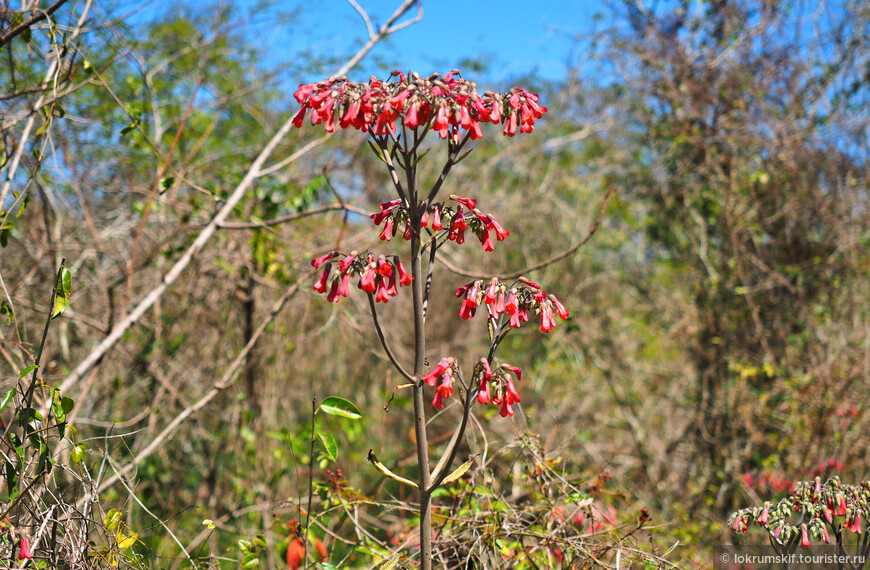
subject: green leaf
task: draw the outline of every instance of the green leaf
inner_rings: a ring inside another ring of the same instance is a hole
[[[125,135],[130,132],[134,130],[139,126],[140,120],[137,118],[129,123],[129,125],[122,129],[120,133],[121,135]]]
[[[399,482],[403,483],[414,488],[418,488],[418,485],[414,482],[400,476],[392,472],[378,460],[372,450],[370,449],[368,453],[367,459],[373,464],[376,469],[384,475]]]
[[[16,388],[12,388],[4,394],[1,402],[0,400],[0,411],[2,411],[9,403],[12,399],[16,393]]]
[[[129,548],[137,541],[138,537],[138,533],[134,532],[127,536],[125,536],[122,532],[118,531],[116,538],[119,549],[125,549]]]
[[[67,297],[69,297],[71,290],[71,272],[68,268],[63,268],[61,276],[61,281],[63,294]]]
[[[260,562],[257,554],[252,553],[245,556],[242,562],[242,568],[246,569],[255,568],[259,567]]]
[[[0,314],[6,314],[7,325],[13,322],[14,316],[14,311],[12,307],[5,298],[0,304]]]
[[[61,275],[61,282],[59,283],[55,298],[54,306],[51,319],[53,319],[61,315],[69,305],[69,300],[71,293],[71,273],[68,269],[64,268]]]
[[[160,193],[161,195],[171,188],[175,181],[174,177],[168,176],[170,177],[165,177],[161,179],[159,183],[160,189]]]
[[[446,485],[451,483],[457,480],[468,471],[473,464],[474,460],[473,458],[464,463],[453,472],[445,478],[441,483],[442,485]]]
[[[74,400],[65,396],[61,398],[61,406],[64,412],[68,415],[74,408],[75,404]]]
[[[71,459],[73,463],[77,463],[81,462],[84,458],[85,454],[85,449],[83,444],[78,444],[73,447],[71,454]]]
[[[319,409],[330,415],[334,415],[354,419],[360,419],[362,415],[359,409],[351,402],[342,398],[332,396],[324,399]]]
[[[20,371],[19,375],[19,379],[22,379],[30,373],[38,368],[38,365],[34,364],[33,364],[26,367]]]
[[[320,441],[323,445],[330,460],[336,461],[337,453],[337,445],[335,439],[331,435],[327,434],[319,434]]]
[[[113,508],[105,515],[104,524],[107,530],[112,531],[116,529],[122,521],[123,517],[122,513],[117,510]]]

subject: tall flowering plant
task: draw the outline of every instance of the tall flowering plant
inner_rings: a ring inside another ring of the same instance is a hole
[[[565,319],[570,315],[562,303],[535,283],[522,277],[510,282],[495,278],[473,281],[455,290],[461,302],[457,317],[470,320],[481,310],[487,320],[490,344],[487,355],[470,364],[467,375],[454,357],[446,356],[427,371],[425,321],[438,249],[448,245],[463,245],[467,238],[476,238],[487,253],[511,235],[491,214],[479,208],[476,198],[441,193],[452,167],[468,155],[467,143],[483,137],[482,123],[502,124],[504,136],[531,132],[536,121],[547,112],[537,95],[516,87],[504,93],[481,92],[455,70],[445,75],[435,74],[425,77],[395,72],[385,81],[354,82],[342,77],[299,86],[294,96],[302,106],[292,122],[300,128],[308,115],[312,125],[321,125],[328,132],[351,127],[368,134],[370,147],[389,171],[396,197],[381,204],[371,218],[381,241],[389,242],[399,235],[407,242],[407,267],[400,256],[372,251],[328,252],[311,261],[318,274],[313,289],[334,303],[351,294],[352,283],[367,296],[378,337],[389,360],[412,388],[419,477],[415,483],[391,472],[370,453],[369,458],[383,474],[419,489],[421,568],[432,568],[431,494],[440,485],[458,479],[471,465],[470,460],[450,473],[474,404],[498,406],[501,416],[512,416],[521,397],[517,387],[522,377],[521,368],[495,360],[496,349],[509,332],[534,319],[543,333],[556,327],[555,316]],[[413,303],[414,361],[407,367],[396,358],[381,329],[377,307],[398,295],[400,286],[410,288]],[[462,419],[435,467],[431,469],[426,424],[427,400],[436,409],[442,408],[458,387],[462,388]],[[447,146],[447,156],[438,179],[428,188],[422,186],[416,169],[423,155],[421,144],[432,130]]]

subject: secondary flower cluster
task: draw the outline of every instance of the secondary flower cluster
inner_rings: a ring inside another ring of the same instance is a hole
[[[523,322],[528,322],[530,310],[536,312],[540,318],[539,330],[547,333],[557,325],[553,314],[558,314],[563,320],[569,318],[569,312],[556,297],[543,291],[537,283],[521,278],[510,287],[495,277],[488,283],[482,280],[474,281],[456,290],[456,297],[465,297],[459,311],[459,317],[466,319],[473,318],[481,302],[486,305],[490,318],[496,319],[503,314],[509,314],[509,326],[519,328]]]
[[[492,371],[489,363],[486,359],[482,359],[476,369],[476,377],[478,381],[477,401],[482,404],[501,405],[501,417],[513,416],[512,405],[521,401],[520,397],[513,382],[512,375],[516,377],[517,382],[521,380],[521,369],[504,363]],[[432,406],[437,409],[442,409],[445,400],[454,394],[453,386],[454,376],[457,372],[455,358],[448,357],[443,359],[427,374],[420,378],[423,382],[436,389],[435,397],[432,402]]]
[[[293,126],[301,127],[307,111],[311,109],[311,125],[323,124],[326,132],[334,132],[337,125],[341,129],[351,127],[377,136],[397,133],[397,121],[414,130],[420,126],[437,131],[442,139],[450,138],[457,140],[461,129],[467,131],[471,139],[482,139],[481,123],[504,123],[503,135],[513,136],[518,130],[523,133],[531,132],[537,119],[541,118],[548,109],[538,103],[539,96],[516,86],[505,93],[488,92],[478,95],[476,84],[462,78],[456,69],[443,76],[437,73],[424,78],[415,73],[408,76],[395,70],[388,81],[382,81],[372,77],[369,82],[353,82],[344,77],[331,77],[324,81],[300,85],[293,97],[303,105],[293,120]]]
[[[803,549],[811,548],[811,537],[829,545],[832,535],[842,540],[842,529],[847,530],[858,535],[862,535],[862,519],[866,521],[870,510],[870,481],[865,481],[859,485],[843,484],[837,476],[833,476],[823,484],[819,476],[812,481],[802,481],[797,483],[792,494],[775,504],[768,501],[761,506],[742,509],[731,516],[728,521],[733,531],[747,533],[751,521],[766,529],[772,540],[779,544],[799,543]],[[799,518],[795,523],[791,522],[792,515]]]
[[[490,252],[494,250],[492,238],[493,231],[498,241],[502,241],[510,235],[491,215],[483,213],[476,208],[477,203],[475,199],[450,195],[449,199],[461,204],[455,208],[436,203],[421,215],[421,228],[428,228],[430,223],[433,231],[446,230],[448,239],[454,241],[458,244],[463,244],[465,240],[465,231],[468,230],[478,237],[485,251]],[[380,204],[380,212],[370,215],[376,227],[385,224],[379,236],[381,240],[390,241],[397,233],[400,226],[404,224],[403,239],[410,240],[412,233],[408,206],[400,199],[396,199]],[[463,210],[462,206],[468,209]]]
[[[331,252],[310,261],[315,270],[327,264],[313,288],[317,293],[327,293],[327,301],[337,302],[340,297],[349,297],[350,281],[352,276],[360,276],[358,287],[368,293],[375,294],[376,302],[387,302],[397,294],[397,285],[406,286],[411,284],[413,277],[407,273],[398,256],[391,256],[392,262],[382,255],[376,258],[372,253],[360,254],[354,251],[349,254],[340,262],[336,264],[333,259],[340,256],[340,252]],[[332,275],[331,287],[327,286]],[[333,271],[334,264],[338,270]]]

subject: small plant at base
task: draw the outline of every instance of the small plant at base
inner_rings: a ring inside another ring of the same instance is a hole
[[[312,260],[312,267],[321,271],[313,289],[332,303],[350,295],[350,280],[359,279],[357,286],[367,295],[379,341],[391,362],[412,388],[419,478],[415,483],[389,471],[370,451],[369,459],[381,473],[419,490],[421,568],[430,569],[432,562],[431,496],[440,485],[454,482],[472,466],[472,459],[450,473],[475,402],[500,406],[501,416],[513,416],[513,406],[521,401],[515,384],[521,381],[521,368],[494,361],[496,349],[510,331],[529,321],[533,313],[540,317],[540,331],[547,332],[556,325],[554,314],[567,319],[569,311],[553,296],[546,293],[537,284],[522,277],[509,284],[497,278],[473,281],[455,291],[463,299],[458,316],[471,320],[481,305],[486,307],[490,346],[487,355],[474,363],[468,380],[454,357],[443,357],[430,372],[425,370],[425,320],[438,249],[449,243],[463,244],[467,234],[476,236],[485,252],[494,251],[494,241],[503,241],[511,235],[489,214],[479,209],[475,198],[452,195],[437,199],[453,166],[469,155],[464,145],[483,136],[482,123],[504,124],[503,135],[529,132],[548,109],[539,104],[539,96],[516,86],[505,93],[478,92],[476,85],[455,71],[423,77],[396,71],[385,81],[354,82],[342,77],[301,85],[294,95],[302,107],[292,122],[300,128],[309,112],[312,125],[322,125],[327,132],[352,127],[370,135],[370,147],[389,172],[396,196],[380,205],[379,211],[371,216],[381,241],[389,242],[399,233],[410,245],[409,271],[398,256],[356,251],[345,253],[333,251]],[[414,363],[408,370],[399,362],[384,336],[378,318],[377,303],[386,303],[398,294],[398,286],[409,287],[413,295]],[[464,392],[461,419],[435,468],[430,470],[424,392],[426,386],[436,389],[431,405],[438,410],[454,393],[457,383]],[[416,168],[425,153],[419,149],[429,131],[435,131],[447,145],[447,158],[435,183],[428,190],[421,189]]]

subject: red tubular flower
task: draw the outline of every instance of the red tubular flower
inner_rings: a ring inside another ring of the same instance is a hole
[[[298,103],[302,103],[313,93],[315,84],[300,84],[296,92],[294,92],[294,96]]]
[[[316,269],[320,267],[324,263],[328,260],[337,255],[337,252],[330,252],[320,257],[316,258],[311,261],[311,265]]]
[[[443,407],[443,400],[455,394],[452,388],[452,369],[449,368],[444,371],[442,382],[436,389],[436,394],[432,404],[433,408],[440,409]]]
[[[521,325],[521,318],[520,311],[516,311],[511,314],[509,321],[509,326],[515,328],[519,328]]]
[[[474,282],[468,292],[459,312],[459,316],[464,319],[471,319],[475,314],[478,303],[478,299],[477,299],[479,291],[478,282]]]
[[[292,121],[293,126],[300,128],[302,127],[305,115],[307,110],[307,106],[303,105],[294,117]]]
[[[28,560],[32,559],[32,554],[28,543],[25,537],[21,537],[18,556],[18,560]]]
[[[455,240],[458,245],[464,243],[464,232],[467,227],[464,217],[464,213],[460,207],[456,213],[453,219],[450,232],[447,239]]]
[[[502,407],[500,411],[501,418],[508,416],[513,417],[513,411],[512,406],[509,402],[507,398],[503,398],[502,402]]]
[[[348,273],[344,273],[341,279],[341,282],[338,289],[338,295],[344,297],[349,297],[349,286],[350,276]]]
[[[549,298],[560,317],[564,320],[570,316],[569,312],[565,306],[553,295],[549,295],[548,299]]]
[[[376,289],[376,278],[378,274],[376,270],[370,267],[369,267],[362,277],[359,284],[360,289],[368,293],[375,293]]]
[[[823,540],[824,540],[826,544],[830,544],[830,537],[828,531],[823,525],[822,530]]]
[[[732,524],[732,531],[736,532],[740,530],[741,521],[740,517],[736,517]]]
[[[432,225],[432,231],[438,231],[443,228],[441,218],[441,213],[440,208],[437,204],[433,210]]]
[[[491,225],[491,229],[495,230],[497,239],[498,241],[502,241],[510,235],[510,232],[506,230],[502,227],[493,219],[489,218]]]
[[[476,302],[472,303],[470,299],[466,298],[463,302],[459,311],[459,316],[464,319],[469,319],[473,318],[476,312],[476,308],[477,306]]]
[[[347,110],[341,119],[339,124],[341,128],[346,128],[349,126],[353,125],[359,113],[360,109],[360,102],[357,98],[350,103]]]
[[[456,196],[454,195],[450,195],[449,198],[463,205],[470,210],[475,210],[477,202],[476,199],[469,198]]]
[[[395,273],[391,273],[388,279],[388,284],[386,292],[388,296],[393,297],[397,295],[397,282]]]
[[[482,404],[489,404],[491,400],[489,385],[489,383],[484,376],[480,381],[478,394],[477,397],[477,401]]]
[[[518,315],[520,320],[523,322],[528,322],[529,318],[528,313],[528,309],[525,307],[521,307],[518,311]]]
[[[495,304],[493,308],[496,315],[504,314],[505,310],[505,292],[502,290],[500,290]]]
[[[833,524],[833,518],[831,509],[826,506],[822,507],[823,514],[826,520],[829,524]]]
[[[861,518],[860,514],[856,514],[852,521],[845,527],[849,530],[857,534],[861,534]]]
[[[380,239],[386,241],[390,241],[395,232],[392,218],[387,218],[383,229],[379,236]]]
[[[493,104],[492,109],[490,115],[490,121],[495,124],[501,123],[502,116],[501,118],[502,111],[502,102],[497,98],[493,98]]]
[[[806,549],[810,548],[811,544],[809,540],[807,527],[806,524],[801,524],[801,540],[800,544],[801,548]]]
[[[338,300],[340,283],[341,279],[340,280],[337,276],[333,281],[329,292],[326,299],[330,302],[337,302]]]
[[[517,116],[515,112],[510,112],[503,131],[504,135],[512,137],[516,134],[517,128]]]
[[[555,328],[556,324],[553,315],[552,308],[549,303],[541,303],[541,308],[540,312],[541,318],[540,331],[546,333]]]
[[[442,359],[429,373],[421,377],[421,381],[433,387],[435,386],[436,380],[439,377],[451,366],[453,362],[452,358],[447,357]]]
[[[377,263],[377,270],[380,275],[384,277],[388,277],[392,275],[393,271],[392,265],[388,262],[386,260],[384,256],[380,256]]]
[[[490,252],[494,251],[494,246],[492,242],[490,232],[484,229],[481,233],[478,234],[478,238],[481,240],[483,251]]]
[[[420,223],[421,228],[426,228],[428,223],[429,216],[428,211],[425,211],[421,214]]]
[[[442,105],[437,109],[436,118],[433,124],[433,130],[436,130],[442,139],[446,139],[449,131],[449,126],[446,105]]]
[[[352,252],[351,254],[347,255],[343,261],[339,265],[340,272],[343,274],[347,272],[348,269],[352,264],[356,257],[356,252]]]
[[[513,373],[516,377],[518,382],[521,381],[522,370],[521,372],[521,368],[506,364],[503,364],[501,367]]]
[[[491,282],[487,289],[483,299],[484,303],[489,304],[493,304],[497,299],[497,294],[499,290],[499,282],[496,278],[492,278]]]
[[[405,229],[403,233],[403,239],[406,240],[410,240],[412,235],[410,223],[406,223]]]
[[[841,495],[840,497],[839,506],[837,513],[838,516],[842,516],[845,515],[846,511],[847,510],[845,497]]]
[[[505,305],[505,310],[511,315],[517,314],[518,309],[518,302],[517,298],[516,289],[511,289],[507,302]]]
[[[765,505],[761,513],[757,519],[757,522],[762,525],[766,525],[768,522],[769,510],[767,505]]]
[[[315,292],[322,293],[326,293],[326,283],[331,270],[331,266],[327,266],[316,283],[313,288]]]
[[[396,270],[399,276],[399,284],[402,286],[407,286],[412,283],[413,277],[406,272],[398,256],[395,256],[394,258]]]
[[[416,128],[422,124],[422,123],[418,115],[418,105],[413,100],[410,104],[405,116],[404,125],[410,128]]]
[[[378,280],[377,287],[376,297],[375,298],[376,302],[383,302],[385,303],[389,301],[389,295],[387,291],[387,282],[382,278]]]

